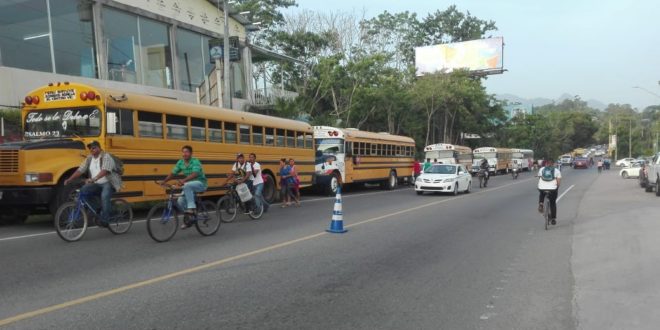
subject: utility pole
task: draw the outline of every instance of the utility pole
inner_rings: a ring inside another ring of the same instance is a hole
[[[223,50],[224,74],[224,80],[223,107],[227,109],[232,109],[231,81],[230,72],[230,56],[229,33],[229,9],[228,0],[223,0],[224,23]]]
[[[632,146],[632,119],[629,119],[629,158],[632,158],[631,154]]]

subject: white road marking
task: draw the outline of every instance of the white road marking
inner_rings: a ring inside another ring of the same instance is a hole
[[[557,202],[559,202],[562,198],[564,196],[572,189],[576,186],[574,185],[572,185],[567,189],[557,198]]]

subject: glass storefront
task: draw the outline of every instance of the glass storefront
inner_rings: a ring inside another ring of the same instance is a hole
[[[99,61],[104,61],[102,77],[109,80],[194,92],[214,67],[209,55],[209,45],[212,41],[221,42],[199,32],[172,26],[172,22],[165,23],[130,12],[118,9],[109,4],[99,5],[91,0],[0,0],[0,65],[9,67],[89,78],[99,78]],[[245,72],[242,61],[231,63],[232,95],[237,98],[247,98]],[[101,20],[97,25],[103,40],[96,41],[93,6],[98,6]],[[176,46],[172,40],[170,32],[175,36]],[[102,49],[96,49],[97,44]]]
[[[91,6],[84,7],[79,0],[9,0],[0,2],[0,65],[38,71],[50,72],[88,77],[96,77],[96,69],[93,34],[91,19]]]

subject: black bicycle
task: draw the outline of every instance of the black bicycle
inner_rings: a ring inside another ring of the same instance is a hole
[[[100,226],[100,208],[92,204],[90,200],[94,197],[80,191],[76,190],[74,201],[67,202],[61,205],[56,212],[54,219],[54,226],[59,237],[68,242],[72,242],[80,240],[84,235],[87,230],[90,214],[96,224]],[[123,199],[113,199],[112,202],[111,214],[108,220],[107,227],[109,231],[116,235],[128,232],[132,225],[133,217],[133,211],[131,205]],[[100,205],[100,198],[97,197],[96,205]]]
[[[217,214],[212,214],[215,206],[213,202],[206,200],[202,200],[200,194],[195,194],[196,211],[192,214],[187,214],[180,209],[177,200],[182,195],[177,193],[177,186],[171,185],[164,185],[168,196],[167,201],[158,204],[152,207],[147,216],[147,229],[149,234],[152,239],[158,242],[165,242],[170,240],[176,233],[179,228],[179,216],[183,213],[183,220],[186,225],[190,226],[194,224],[198,232],[204,236],[209,236],[213,235],[219,230],[220,222]]]
[[[244,202],[241,199],[236,189],[236,184],[228,184],[227,187],[228,191],[218,202],[216,208],[216,212],[222,222],[230,223],[235,220],[239,211],[247,214],[251,219],[256,220],[261,218],[264,210],[263,203],[257,208],[253,196],[252,200]]]

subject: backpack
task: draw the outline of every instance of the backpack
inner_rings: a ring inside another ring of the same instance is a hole
[[[544,181],[551,181],[555,180],[555,169],[556,168],[547,166],[543,168],[541,175],[541,179]]]
[[[114,167],[113,172],[121,176],[124,174],[124,165],[122,160],[113,154],[109,153],[108,154],[113,160],[115,166]]]
[[[111,157],[114,163],[114,167],[111,172],[115,173],[121,176],[124,174],[124,165],[122,160],[116,156],[108,152],[104,152],[107,154]],[[103,160],[102,156],[99,162],[99,166],[102,167],[102,162]],[[89,163],[86,165],[89,166]]]

